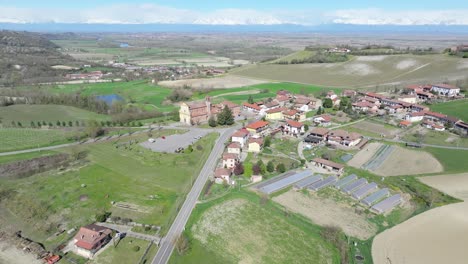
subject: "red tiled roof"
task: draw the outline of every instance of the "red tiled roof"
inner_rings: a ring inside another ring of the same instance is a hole
[[[432,86],[448,89],[459,89],[461,88],[452,85],[446,84],[435,84]]]
[[[241,146],[239,142],[233,142],[229,144],[228,147],[229,148],[241,148]]]
[[[259,145],[263,145],[263,139],[261,138],[250,138],[248,143],[250,144],[253,143],[258,143]]]
[[[348,132],[344,130],[338,129],[337,130],[333,130],[328,133],[328,136],[331,137],[338,137],[342,139],[347,139],[354,140],[359,138],[362,136],[358,133],[352,132]]]
[[[224,153],[223,156],[223,160],[233,159],[237,159],[237,155],[233,153]]]
[[[295,116],[293,115],[297,114],[298,111],[294,109],[291,109],[283,111],[283,114],[289,116]]]
[[[245,129],[241,129],[237,131],[231,136],[234,137],[244,137],[248,135],[250,133]]]
[[[276,96],[276,99],[280,102],[288,101],[289,99],[289,97],[288,96],[279,94],[279,95]]]
[[[227,107],[231,109],[234,108],[238,107],[240,106],[230,101],[225,101],[221,103],[220,104],[220,105],[227,106],[229,106]]]
[[[375,105],[369,102],[365,101],[364,102],[360,102],[354,103],[351,105],[358,107],[367,107],[371,108],[375,106]]]
[[[199,101],[197,102],[187,102],[186,104],[188,105],[189,109],[194,109],[207,107],[205,102],[201,102]]]
[[[425,116],[426,115],[438,118],[446,118],[447,116],[443,114],[434,112],[425,112]]]
[[[254,103],[255,104],[249,104],[251,103],[244,102],[243,105],[244,106],[248,108],[250,108],[254,109],[258,111],[262,110],[261,109],[258,105]]]
[[[327,114],[325,114],[321,115],[312,117],[315,118],[313,119],[320,118],[324,119],[324,121],[329,122],[331,121],[331,116]]]
[[[425,112],[423,111],[421,112],[413,112],[409,114],[411,117],[424,116],[425,114]]]
[[[272,108],[278,106],[279,106],[279,102],[275,100],[272,101],[267,103],[264,105],[268,108]]]
[[[255,130],[269,125],[269,123],[265,121],[257,121],[255,122],[248,125],[247,124],[247,128],[254,129],[255,129]]]
[[[303,123],[293,120],[288,120],[286,121],[289,126],[299,128],[303,127],[304,125]]]
[[[387,98],[386,96],[379,94],[371,92],[369,92],[365,94],[367,95],[367,96],[376,98],[383,99]]]
[[[407,126],[411,125],[411,122],[406,120],[403,121],[402,122],[401,120],[400,125]]]
[[[310,133],[324,136],[325,135],[329,132],[329,129],[320,127],[317,127],[313,128],[310,132]]]
[[[278,108],[274,108],[267,111],[265,112],[268,114],[278,113],[283,111],[285,109],[280,107]]]
[[[230,176],[231,174],[231,170],[224,168],[218,168],[216,169],[214,174],[216,178],[221,178],[223,176]]]
[[[88,250],[94,249],[97,244],[104,239],[109,235],[111,235],[112,231],[108,228],[100,226],[93,224],[91,224],[84,227],[81,227],[75,238],[78,241],[74,244],[77,246]]]

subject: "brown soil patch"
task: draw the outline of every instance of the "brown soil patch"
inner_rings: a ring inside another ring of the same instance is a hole
[[[383,176],[415,175],[420,174],[443,172],[443,166],[430,154],[426,152],[422,151],[411,150],[397,146],[395,148],[386,160],[373,172],[378,175]]]
[[[80,195],[79,200],[82,201],[87,201],[89,197],[87,196],[89,195]]]
[[[227,76],[225,77],[212,78],[200,79],[193,79],[170,81],[163,81],[158,83],[159,85],[171,88],[177,88],[182,87],[186,85],[198,89],[203,89],[226,88],[234,88],[266,83],[266,81],[235,76]]]
[[[382,145],[381,143],[373,142],[369,144],[368,144],[360,151],[348,162],[348,166],[349,165],[353,167],[359,168],[374,156],[374,155],[377,151]]]
[[[373,241],[372,252],[374,263],[378,264],[399,263],[425,264],[438,263],[465,264],[468,257],[468,252],[465,247],[468,243],[468,198],[468,173],[463,174],[435,176],[420,178],[421,181],[431,186],[461,199],[465,199],[465,202],[445,206],[436,208],[414,217],[405,222],[378,235]]]
[[[377,230],[376,226],[366,220],[366,216],[357,214],[354,209],[345,204],[338,203],[334,200],[318,197],[314,194],[308,195],[291,190],[272,199],[294,212],[304,215],[318,225],[327,226],[335,226],[339,227],[348,235],[356,237],[360,239],[365,240],[376,234]]]
[[[12,245],[6,242],[2,241],[0,241],[0,263],[4,263],[29,264],[40,264],[44,263],[42,261],[37,259],[34,255],[30,254],[18,249]]]

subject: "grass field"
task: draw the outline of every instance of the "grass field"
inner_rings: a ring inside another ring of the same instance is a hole
[[[442,165],[444,168],[444,173],[453,173],[468,172],[468,162],[465,161],[468,155],[468,151],[464,150],[445,149],[441,148],[431,148],[427,147],[425,150],[432,154]]]
[[[465,100],[460,100],[448,102],[444,103],[434,104],[430,106],[432,111],[439,112],[447,115],[454,116],[463,120],[468,123],[468,99],[463,99]]]
[[[339,257],[335,248],[321,238],[319,234],[320,228],[293,214],[286,215],[280,207],[269,201],[264,204],[260,204],[260,198],[254,194],[241,191],[232,193],[219,199],[198,205],[192,215],[186,229],[192,246],[186,255],[180,256],[175,250],[169,263],[285,263],[289,262],[296,263],[310,263],[311,259],[315,263],[339,263]]]
[[[0,164],[3,164],[15,161],[26,160],[44,156],[52,155],[53,154],[57,152],[49,151],[37,151],[35,152],[26,153],[18,154],[14,155],[0,156]]]
[[[93,260],[92,259],[91,263],[96,264],[102,264],[125,263],[138,263],[149,243],[148,241],[134,238],[130,237],[126,237],[119,242],[116,248],[112,245],[107,248]],[[145,258],[147,262],[151,261],[157,251],[157,247],[153,244]],[[141,248],[137,251],[134,250],[135,246]]]
[[[0,114],[3,123],[9,125],[13,121],[17,122],[20,121],[25,126],[29,126],[31,121],[35,123],[44,121],[47,122],[52,122],[54,125],[56,121],[64,121],[67,123],[70,121],[95,120],[109,120],[110,117],[74,107],[59,105],[12,105],[7,107],[0,107]]]
[[[122,97],[129,103],[134,102],[143,105],[149,105],[155,109],[162,111],[170,111],[175,109],[175,106],[171,105],[163,105],[163,102],[167,96],[171,93],[171,89],[161,87],[149,84],[147,80],[139,81],[106,83],[70,85],[60,85],[52,86],[49,88],[52,92],[59,93],[66,93],[79,91],[83,94],[90,95],[105,95],[116,94]]]
[[[271,63],[286,62],[290,63],[291,61],[295,59],[298,60],[303,60],[312,56],[316,54],[316,51],[304,50],[300,51],[298,51],[270,62]]]
[[[40,129],[14,128],[0,128],[0,152],[5,152],[33,148],[42,147],[67,143],[74,141],[73,136],[76,134],[72,131],[66,131],[58,129],[50,129],[46,130]]]
[[[457,135],[444,131],[436,131],[422,128],[424,132],[424,135],[422,139],[417,136],[413,133],[413,134],[409,133],[405,135],[403,139],[410,142],[419,142],[427,144],[443,146],[460,147],[468,147],[468,138],[463,138]]]
[[[453,77],[466,76],[466,70],[463,65],[463,59],[452,57],[445,55],[394,55],[390,56],[371,56],[355,57],[349,61],[343,63],[323,64],[300,64],[288,65],[266,64],[249,65],[232,71],[231,74],[276,81],[284,81],[313,84],[315,85],[335,87],[354,87],[352,88],[373,87],[376,85],[408,83],[416,82],[422,80],[426,82],[432,82],[443,81],[440,76],[447,78]]]
[[[14,190],[11,196],[2,198],[0,205],[0,220],[3,226],[12,230],[23,230],[24,234],[35,240],[43,242],[48,249],[59,244],[64,237],[51,236],[59,227],[67,230],[72,227],[81,226],[95,221],[95,214],[107,211],[112,212],[114,216],[129,218],[138,222],[162,226],[163,230],[167,227],[185,197],[185,193],[189,190],[191,180],[195,178],[209,154],[217,134],[210,134],[196,142],[193,153],[175,154],[154,153],[137,145],[117,148],[110,142],[79,146],[79,149],[87,151],[89,163],[63,171],[48,172],[21,179],[14,180],[0,179],[0,193]],[[169,135],[176,131],[170,130],[160,130],[154,136]],[[129,204],[133,209],[126,209],[111,205],[113,200],[116,204]],[[145,140],[145,136],[137,136],[132,139]],[[203,146],[202,150],[197,149],[197,145]],[[120,143],[124,143],[122,138]]]

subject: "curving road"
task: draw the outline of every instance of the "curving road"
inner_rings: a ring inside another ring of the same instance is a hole
[[[179,212],[165,237],[161,241],[159,249],[155,257],[152,262],[152,264],[166,264],[168,261],[174,249],[175,242],[180,235],[182,233],[201,192],[209,176],[214,170],[218,159],[224,151],[225,143],[238,127],[234,127],[222,131],[220,136],[217,140],[210,155],[195,182],[191,190],[188,194]]]

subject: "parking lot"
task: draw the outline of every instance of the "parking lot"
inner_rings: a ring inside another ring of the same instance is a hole
[[[200,138],[204,136],[210,132],[210,130],[202,129],[193,129],[183,134],[178,134],[167,136],[163,139],[164,138],[153,138],[156,140],[153,142],[146,141],[139,144],[145,148],[150,149],[155,152],[164,152],[173,153],[179,148],[185,148],[189,145],[193,144]]]

